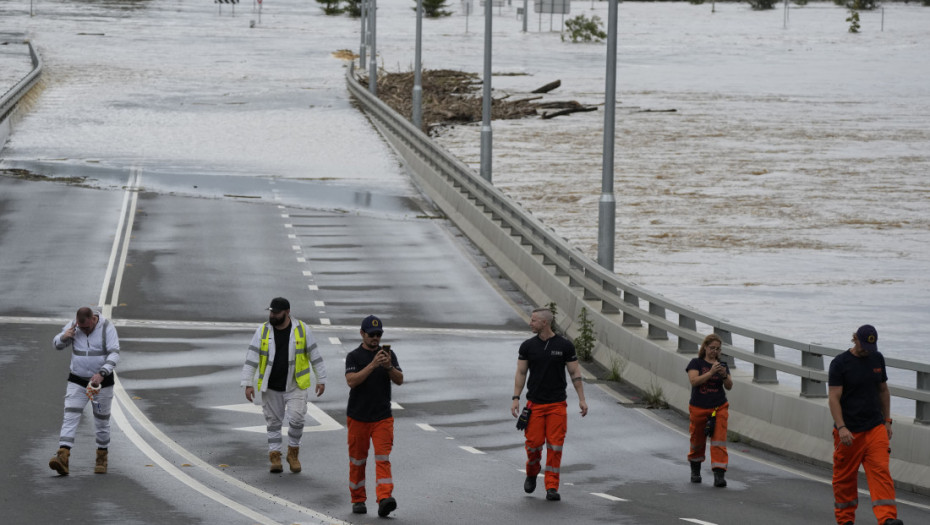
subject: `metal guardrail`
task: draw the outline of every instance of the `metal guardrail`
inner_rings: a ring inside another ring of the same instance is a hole
[[[800,397],[822,398],[827,396],[827,373],[824,367],[824,356],[833,357],[846,350],[796,341],[733,324],[729,321],[702,313],[690,307],[654,293],[607,270],[574,248],[496,188],[361,86],[351,66],[347,75],[348,88],[370,116],[389,129],[449,184],[480,206],[502,230],[519,239],[528,251],[543,258],[543,263],[551,266],[555,275],[568,278],[570,287],[579,288],[585,301],[600,301],[603,314],[622,314],[623,326],[635,327],[648,326],[648,339],[668,339],[670,333],[677,337],[678,352],[695,354],[704,335],[696,330],[698,322],[711,327],[724,341],[724,355],[753,365],[753,383],[778,384],[776,371],[800,377]],[[886,357],[887,367],[916,373],[916,387],[888,384],[892,396],[916,401],[915,423],[930,424],[930,365]],[[776,348],[795,350],[800,353],[800,365],[776,358]],[[743,348],[733,343],[734,334],[753,341],[752,349]],[[668,318],[669,313],[678,317],[677,323]]]
[[[33,66],[32,71],[0,97],[0,122],[6,119],[19,101],[39,80],[41,76],[43,68],[43,62],[30,41],[25,41],[28,46]]]

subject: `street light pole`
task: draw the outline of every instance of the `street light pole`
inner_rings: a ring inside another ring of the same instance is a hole
[[[602,192],[599,204],[598,223],[598,262],[601,266],[610,271],[614,271],[614,254],[616,202],[613,189],[616,88],[617,30],[618,0],[609,0],[608,20],[607,63],[605,95],[605,109],[602,184]]]
[[[359,69],[364,69],[366,65],[367,29],[366,19],[368,15],[367,8],[367,0],[360,0],[361,10],[360,16],[361,24],[361,29],[359,61]]]
[[[418,129],[422,129],[422,89],[421,66],[422,30],[422,17],[423,13],[422,0],[417,0],[416,31],[415,58],[415,75],[412,96],[412,122]]]
[[[492,182],[492,151],[491,108],[491,60],[492,40],[491,36],[492,24],[492,0],[485,0],[484,68],[481,140],[481,148],[480,157],[481,161],[480,172],[482,178],[489,182]]]
[[[369,8],[370,20],[369,19],[370,37],[370,42],[371,46],[369,60],[369,90],[372,95],[377,96],[377,76],[376,43],[376,24],[377,0],[370,0]]]

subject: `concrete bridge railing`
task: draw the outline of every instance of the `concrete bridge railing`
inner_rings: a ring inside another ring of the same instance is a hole
[[[730,438],[750,442],[815,463],[832,464],[832,421],[827,404],[825,360],[846,350],[805,343],[747,328],[700,312],[645,289],[606,270],[573,247],[479,175],[374,96],[358,82],[350,66],[346,86],[379,131],[404,160],[412,177],[429,198],[536,304],[557,303],[560,325],[569,335],[577,336],[579,316],[584,309],[598,339],[593,358],[607,368],[622,368],[622,378],[645,392],[661,392],[672,407],[686,413],[691,389],[684,370],[706,333],[711,330],[721,336],[725,357],[733,366],[734,388],[730,396]],[[915,374],[916,387],[888,383],[892,396],[915,401],[914,417],[899,414],[895,417],[891,467],[896,482],[904,488],[930,494],[930,381],[930,365],[886,357],[887,366]],[[780,383],[776,372],[787,374],[789,380]]]

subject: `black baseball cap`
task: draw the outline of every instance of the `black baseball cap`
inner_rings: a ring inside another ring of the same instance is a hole
[[[288,300],[282,297],[277,297],[272,300],[270,306],[267,310],[274,312],[278,312],[286,310],[290,310],[290,305]]]

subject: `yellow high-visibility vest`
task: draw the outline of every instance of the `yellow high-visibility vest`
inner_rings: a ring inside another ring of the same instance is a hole
[[[298,388],[303,389],[308,389],[311,383],[310,374],[310,360],[307,354],[306,343],[306,329],[303,321],[298,321],[295,332],[296,353],[295,360],[295,378]],[[271,331],[267,322],[263,324],[263,329],[259,354],[260,355],[259,366],[259,377],[257,385],[258,390],[261,390],[269,355],[269,342],[271,335]]]

